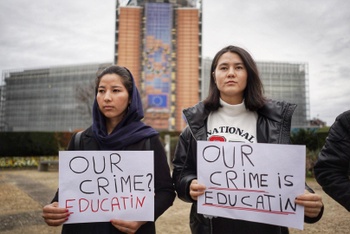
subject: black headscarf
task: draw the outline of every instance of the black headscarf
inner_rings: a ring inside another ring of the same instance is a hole
[[[144,118],[143,110],[140,95],[136,87],[134,79],[130,71],[125,68],[129,73],[131,77],[133,86],[132,91],[131,97],[131,101],[128,107],[127,112],[119,124],[114,128],[112,132],[108,135],[106,127],[106,120],[104,116],[99,109],[96,96],[93,105],[93,120],[92,129],[95,136],[102,150],[122,150],[127,146],[135,143],[143,139],[151,137],[159,133],[151,127],[140,121]]]

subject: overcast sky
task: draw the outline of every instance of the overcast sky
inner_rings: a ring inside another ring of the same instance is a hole
[[[350,108],[350,0],[297,0],[291,1],[269,0],[251,0],[247,1],[237,0],[203,0],[203,56],[212,58],[219,49],[230,44],[241,46],[250,52],[257,61],[295,62],[309,63],[310,118],[318,117],[329,125],[333,123],[336,116]],[[73,65],[88,63],[94,63],[113,62],[114,42],[115,0],[32,0],[0,0],[0,72],[7,69],[38,68],[50,66]]]

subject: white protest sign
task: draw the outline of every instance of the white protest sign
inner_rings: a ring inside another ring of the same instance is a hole
[[[238,143],[230,142],[198,141],[197,159],[198,183],[206,185],[206,190],[203,196],[198,197],[198,213],[209,215],[257,222],[303,229],[304,221],[304,207],[295,204],[295,198],[304,193],[305,185],[305,157],[306,151],[305,146],[297,145],[262,144]]]
[[[59,206],[69,209],[71,213],[66,223],[108,222],[112,219],[117,219],[133,221],[154,221],[154,176],[153,151],[59,151]]]

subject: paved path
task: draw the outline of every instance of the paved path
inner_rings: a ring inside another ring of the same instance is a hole
[[[40,205],[44,206],[50,202],[55,192],[55,190],[48,187],[41,182],[36,181],[31,178],[28,176],[13,174],[9,175],[6,175],[5,180],[5,182],[14,184],[20,189],[27,194],[35,201],[39,203]],[[40,173],[44,173],[46,172],[42,172]]]
[[[16,233],[33,234],[60,234],[61,227],[50,227],[45,224],[41,216],[43,206],[49,203],[57,188],[58,184],[58,173],[53,171],[49,172],[39,172],[36,170],[4,170],[0,169],[0,234],[11,234]],[[316,233],[329,234],[339,233],[342,234],[349,233],[350,227],[349,219],[350,213],[325,194],[314,180],[310,180],[309,185],[316,190],[316,192],[322,196],[325,207],[325,212],[322,219],[318,223],[312,224],[305,224],[303,231],[294,229],[289,230],[291,234],[312,234]],[[188,222],[189,204],[176,199],[173,206],[160,217],[157,221],[157,233],[176,234],[180,233],[185,234],[189,233]]]
[[[49,204],[55,192],[54,186],[48,187],[50,186],[45,185],[45,178],[46,172],[38,172],[35,170],[15,171],[5,170],[0,172],[0,202],[2,208],[0,212],[0,233],[34,233],[35,227],[39,225],[46,225],[41,216],[42,213],[41,208],[47,204]],[[42,227],[40,233],[47,233]],[[31,227],[33,231],[29,231]],[[41,173],[40,177],[38,173]]]

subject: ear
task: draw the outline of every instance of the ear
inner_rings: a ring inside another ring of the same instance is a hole
[[[214,81],[215,84],[216,82],[215,72],[212,72],[212,76]]]

